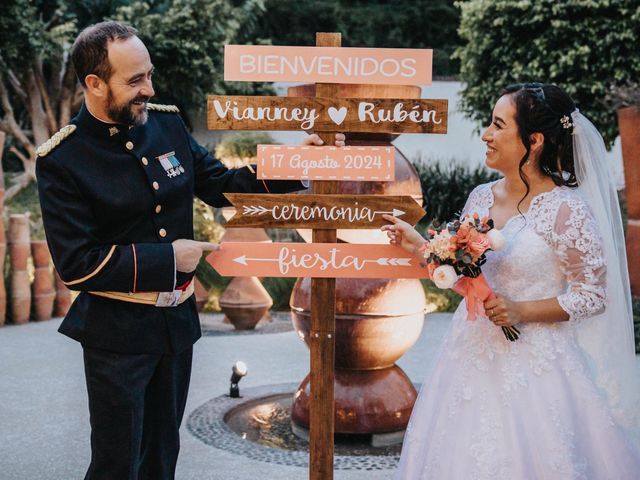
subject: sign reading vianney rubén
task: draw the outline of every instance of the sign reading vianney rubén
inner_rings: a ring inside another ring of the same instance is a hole
[[[327,83],[425,85],[431,85],[432,69],[432,49],[351,48],[239,45],[226,45],[224,57],[224,81],[255,81],[284,82],[289,81]]]
[[[448,101],[444,99],[377,99],[301,97],[246,96],[208,96],[208,128],[212,130],[299,130],[363,132],[410,133],[436,133],[443,134],[447,132]]]

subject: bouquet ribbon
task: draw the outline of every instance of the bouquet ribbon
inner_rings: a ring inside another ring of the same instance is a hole
[[[457,281],[452,289],[464,297],[467,307],[467,320],[474,320],[484,311],[483,306],[484,302],[488,300],[497,297],[488,284],[482,272],[478,277],[463,277]]]

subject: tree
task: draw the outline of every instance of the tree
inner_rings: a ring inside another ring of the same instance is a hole
[[[560,2],[553,0],[473,0],[456,3],[461,10],[460,36],[467,43],[454,54],[461,62],[460,78],[465,84],[462,94],[461,108],[473,119],[484,125],[490,122],[492,108],[502,88],[511,83],[535,81],[558,84],[576,100],[581,111],[595,123],[610,148],[617,133],[614,111],[605,107],[605,98],[610,88],[637,79],[640,75],[640,57],[637,50],[640,39],[640,2],[636,0],[567,0]]]
[[[434,48],[434,75],[456,75],[458,68],[457,62],[450,59],[455,48],[461,44],[456,30],[459,23],[459,15],[452,0],[266,0],[267,11],[259,20],[255,35],[270,39],[274,45],[315,45],[314,31],[342,32],[343,46],[387,48]]]
[[[158,101],[177,103],[185,110],[204,107],[205,93],[251,93],[264,91],[260,84],[225,84],[222,79],[223,44],[243,41],[264,10],[264,0],[162,0],[158,1],[90,0],[77,1],[65,0],[3,0],[0,5],[0,129],[8,134],[8,149],[19,161],[24,171],[7,191],[5,199],[9,200],[35,179],[36,148],[69,121],[80,105],[82,93],[69,58],[71,44],[78,32],[88,25],[107,18],[124,19],[139,29],[158,71],[154,79]]]

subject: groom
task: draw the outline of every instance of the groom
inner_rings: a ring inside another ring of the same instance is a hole
[[[215,244],[193,241],[192,196],[197,196],[217,208],[228,204],[222,192],[288,192],[304,188],[300,181],[258,182],[252,167],[229,170],[192,139],[174,106],[147,104],[154,93],[152,78],[154,69],[147,49],[132,27],[112,21],[92,25],[79,34],[72,48],[72,60],[84,93],[84,104],[70,126],[66,126],[38,149],[37,178],[45,232],[56,268],[68,288],[81,291],[58,330],[82,344],[91,424],[91,462],[85,478],[92,480],[161,480],[174,478],[179,448],[179,429],[185,408],[192,362],[192,346],[201,334],[193,292],[193,272],[203,253],[218,248]],[[305,143],[322,143],[317,136],[310,136]],[[344,145],[341,134],[335,144]]]

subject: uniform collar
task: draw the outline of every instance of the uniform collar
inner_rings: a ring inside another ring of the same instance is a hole
[[[101,138],[117,138],[119,134],[130,134],[134,130],[127,125],[105,122],[100,120],[91,114],[85,103],[83,103],[74,123],[76,123],[81,127],[87,129],[92,134]]]

